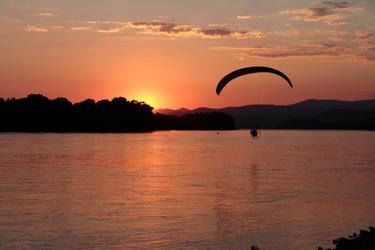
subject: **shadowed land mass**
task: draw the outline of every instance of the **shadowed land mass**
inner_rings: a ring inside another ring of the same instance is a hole
[[[375,100],[352,101],[324,100],[308,100],[294,104],[282,106],[278,105],[251,105],[239,107],[230,107],[218,109],[200,108],[194,110],[182,109],[177,110],[159,109],[153,112],[153,107],[144,102],[134,100],[130,101],[123,97],[116,97],[111,100],[103,100],[97,101],[90,99],[73,104],[67,99],[62,97],[51,99],[39,94],[31,94],[24,98],[12,98],[5,100],[0,97],[0,131],[5,132],[134,132],[164,130],[215,130],[259,128],[264,129],[347,129],[370,130],[375,129]]]
[[[92,99],[73,104],[65,98],[61,97],[52,100],[40,94],[31,94],[24,98],[17,99],[13,98],[5,100],[0,97],[0,114],[1,120],[0,127],[0,131],[5,132],[134,132],[177,129],[178,130],[200,130],[235,129],[233,119],[230,115],[220,112],[216,112],[189,114],[179,117],[161,114],[155,114],[152,112],[153,108],[144,102],[139,102],[135,100],[129,101],[123,97],[118,97],[111,100],[101,100],[96,102]]]
[[[338,239],[333,240],[332,242],[335,246],[336,247],[332,249],[330,248],[325,249],[328,250],[371,250],[375,249],[375,228],[370,226],[368,231],[364,230],[360,230],[360,234],[354,233],[347,238],[342,237]],[[258,246],[254,245],[249,249],[254,250],[261,250]],[[318,250],[324,250],[324,248],[322,247],[318,247]]]
[[[370,226],[368,231],[364,230],[360,230],[360,234],[354,233],[347,238],[341,237],[343,238],[336,239],[331,242],[336,246],[334,249],[326,249],[329,250],[350,250],[354,249],[361,250],[368,250],[375,249],[375,228]],[[319,246],[318,250],[323,250],[323,248]]]
[[[217,109],[205,108],[204,107],[192,110],[184,109],[175,110],[167,109],[158,109],[157,112],[170,115],[181,116],[192,113],[213,112],[222,112],[230,115],[234,118],[236,127],[241,129],[257,127],[265,129],[351,129],[366,130],[375,128],[375,99],[370,100],[352,101],[326,100],[319,100],[312,99],[289,105],[250,105],[238,107],[229,107]]]

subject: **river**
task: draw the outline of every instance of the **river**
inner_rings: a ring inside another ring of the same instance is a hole
[[[255,140],[251,137],[248,130],[228,131],[166,131],[147,133],[65,133],[0,133],[0,249],[148,249],[152,248],[193,249],[247,249],[254,244],[261,249],[315,249],[319,246],[333,248],[332,239],[343,237],[375,224],[375,131],[315,131],[293,130],[263,130]]]

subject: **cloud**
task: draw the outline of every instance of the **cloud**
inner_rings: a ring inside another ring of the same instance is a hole
[[[242,47],[224,46],[216,46],[214,47],[210,47],[210,49],[214,50],[218,50],[235,51],[254,51],[258,50],[271,49],[271,47],[260,46],[248,47]]]
[[[106,33],[108,34],[113,33],[117,33],[121,32],[121,29],[119,28],[114,28],[110,29],[100,29],[96,30],[97,32],[102,33]]]
[[[374,63],[375,63],[375,55],[374,51],[375,53],[375,48],[373,48],[374,52],[373,50],[372,53],[362,53],[358,55],[358,59],[363,62]]]
[[[48,29],[46,28],[38,27],[31,25],[27,25],[25,29],[24,30],[28,32],[48,32]]]
[[[327,6],[327,8],[336,9],[345,9],[350,7],[349,3],[344,1],[342,2],[337,2],[321,1],[318,1],[314,2],[314,4],[318,4]]]
[[[94,21],[90,20],[92,21],[86,21],[81,23],[88,25],[91,27],[84,26],[82,26],[86,28],[80,30],[85,30],[90,29],[94,30],[99,33],[110,34],[116,33],[120,33],[125,29],[128,24],[127,22],[113,21]],[[80,29],[75,29],[78,30]]]
[[[369,62],[375,62],[375,41],[371,39],[372,37],[372,33],[369,33],[361,31],[355,34],[359,37],[358,38],[353,40],[358,43],[357,44],[356,51],[358,51],[358,59],[359,57],[362,61]]]
[[[274,31],[270,33],[272,33],[278,36],[287,37],[298,37],[300,33],[298,29],[288,29],[290,30],[280,31]]]
[[[331,35],[340,36],[344,36],[350,33],[349,32],[349,31],[344,30],[328,29],[329,30],[325,29],[314,29],[314,33],[321,35]]]
[[[294,15],[290,18],[293,20],[300,20],[313,22],[316,21],[322,21],[329,25],[335,26],[347,24],[348,23],[340,20],[345,19],[345,15],[338,12],[347,11],[358,11],[363,9],[358,8],[354,8],[347,2],[338,2],[322,1],[318,1],[313,3],[318,7],[305,8],[299,9],[288,9],[280,12],[279,14],[286,15]]]
[[[201,29],[200,32],[205,35],[208,36],[219,36],[223,37],[227,36],[231,36],[231,35],[233,32],[227,29]]]
[[[294,49],[286,48],[278,48],[276,49],[266,49],[248,52],[246,56],[249,57],[261,58],[270,59],[274,59],[295,58],[300,58],[321,57],[329,57],[338,56],[339,54],[340,53],[334,50],[310,50],[298,48]]]
[[[22,23],[22,21],[17,19],[12,18],[7,16],[0,16],[0,24],[1,22],[10,23]]]
[[[60,26],[56,25],[57,26],[51,26],[50,28],[54,30],[59,30],[64,29],[64,26]]]
[[[231,26],[227,23],[222,23],[224,24],[210,24],[207,26],[211,28],[222,27],[227,27]]]
[[[46,16],[47,17],[56,15],[54,13],[44,12],[42,13],[37,13],[34,15],[41,16]]]
[[[309,44],[305,44],[294,48],[286,47],[267,47],[263,46],[249,47],[213,47],[210,49],[221,50],[237,51],[239,52],[235,57],[241,60],[248,58],[256,58],[267,59],[271,60],[274,59],[297,58],[325,57],[336,57],[341,55],[341,50],[337,45],[323,44]]]
[[[176,23],[166,22],[129,22],[130,26],[134,28],[141,29],[147,32],[148,33],[177,34],[189,32],[193,29],[190,26],[186,25],[177,25]]]
[[[248,33],[250,37],[255,38],[260,38],[264,35],[263,34],[261,31],[255,30],[253,31],[251,31]]]
[[[71,27],[71,30],[78,31],[93,30],[99,33],[110,34],[123,32],[127,30],[135,30],[137,33],[153,35],[163,35],[171,37],[198,37],[208,39],[233,38],[238,39],[243,39],[252,38],[257,39],[262,37],[263,33],[257,30],[247,31],[234,29],[227,24],[209,24],[208,27],[200,27],[189,25],[182,25],[174,22],[152,21],[148,22],[132,21],[123,22],[115,21],[91,21],[80,22],[83,25]]]
[[[345,42],[345,39],[336,37],[329,37],[327,38],[329,41],[336,42]]]
[[[243,39],[251,37],[256,38],[260,38],[262,32],[258,31],[248,32],[243,31],[237,32],[239,31],[233,31],[229,29],[221,28],[211,28],[209,29],[203,29],[197,30],[198,34],[202,34],[204,38],[220,38],[231,37],[239,39]]]
[[[252,17],[250,16],[237,16],[237,19],[241,20],[245,19],[249,19]]]
[[[309,48],[307,47],[314,48],[321,48],[330,49],[337,48],[339,47],[339,43],[332,41],[325,41],[307,40],[301,40],[303,41],[299,41],[298,44],[305,48]]]
[[[70,30],[76,31],[80,31],[89,30],[90,28],[91,27],[83,26],[75,26],[70,28],[72,29]]]
[[[235,38],[240,39],[252,37],[258,37],[260,36],[259,32],[255,33],[248,32],[244,31],[235,31],[225,27],[226,26],[221,27],[215,23],[214,27],[212,24],[209,28],[204,28],[196,27],[189,25],[178,25],[173,22],[129,22],[128,25],[133,28],[140,29],[142,33],[151,34],[162,34],[175,37],[192,37],[215,38]]]
[[[322,5],[333,10],[346,11],[352,11],[352,12],[357,11],[361,11],[364,9],[362,8],[356,8],[352,6],[351,5],[351,4],[355,4],[355,0],[351,3],[345,1],[339,2],[321,1],[317,1],[313,3],[316,5]]]
[[[293,47],[271,46],[236,47],[226,46],[211,47],[210,49],[216,50],[227,51],[234,55],[232,56],[239,60],[245,60],[255,58],[270,60],[276,60],[292,58],[329,58],[337,60],[341,60],[345,59],[358,61],[366,63],[375,63],[375,42],[369,41],[357,47],[355,44],[348,44],[346,40],[338,41],[333,41],[328,38],[327,40],[303,40],[298,42]]]
[[[374,33],[366,31],[358,30],[355,33],[355,34],[358,40],[367,40],[371,38],[373,34]]]

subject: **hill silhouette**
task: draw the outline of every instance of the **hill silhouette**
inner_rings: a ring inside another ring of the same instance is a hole
[[[175,110],[167,109],[159,109],[157,112],[170,115],[180,116],[203,112],[222,112],[231,115],[235,121],[236,127],[241,128],[249,128],[258,127],[268,129],[375,129],[375,99],[369,100],[355,101],[321,100],[311,99],[290,105],[250,105],[238,107],[229,107],[218,109],[214,109],[202,107],[194,110],[182,109]]]
[[[265,129],[375,129],[375,99],[358,101],[320,100],[312,99],[289,105],[250,105],[239,107],[229,107],[218,109],[207,108],[203,107],[192,110],[182,108],[177,110],[165,109],[160,109],[153,113],[153,108],[144,102],[134,100],[130,101],[123,97],[117,97],[110,100],[103,100],[97,101],[89,99],[73,104],[67,99],[62,97],[51,99],[39,94],[31,94],[24,98],[17,99],[13,98],[5,100],[0,97],[0,131],[5,132],[130,132],[164,130],[195,130],[249,128],[257,127]]]
[[[92,99],[73,104],[65,98],[61,97],[52,100],[40,94],[31,94],[24,98],[17,99],[13,98],[5,100],[0,97],[0,118],[1,116],[0,129],[1,132],[135,132],[174,129],[234,129],[234,120],[230,115],[218,112],[204,113],[200,113],[178,117],[153,113],[153,108],[144,102],[140,102],[135,100],[129,101],[123,97],[118,97],[111,100],[101,100],[97,102]]]

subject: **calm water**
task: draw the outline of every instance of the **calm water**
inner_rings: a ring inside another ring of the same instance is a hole
[[[365,131],[262,131],[258,139],[251,139],[247,130],[234,131],[224,131],[217,135],[215,131],[179,131],[126,134],[0,134],[0,249],[69,249],[180,248],[245,249],[255,244],[262,249],[315,249],[319,246],[332,247],[331,240],[375,225],[375,132]]]

